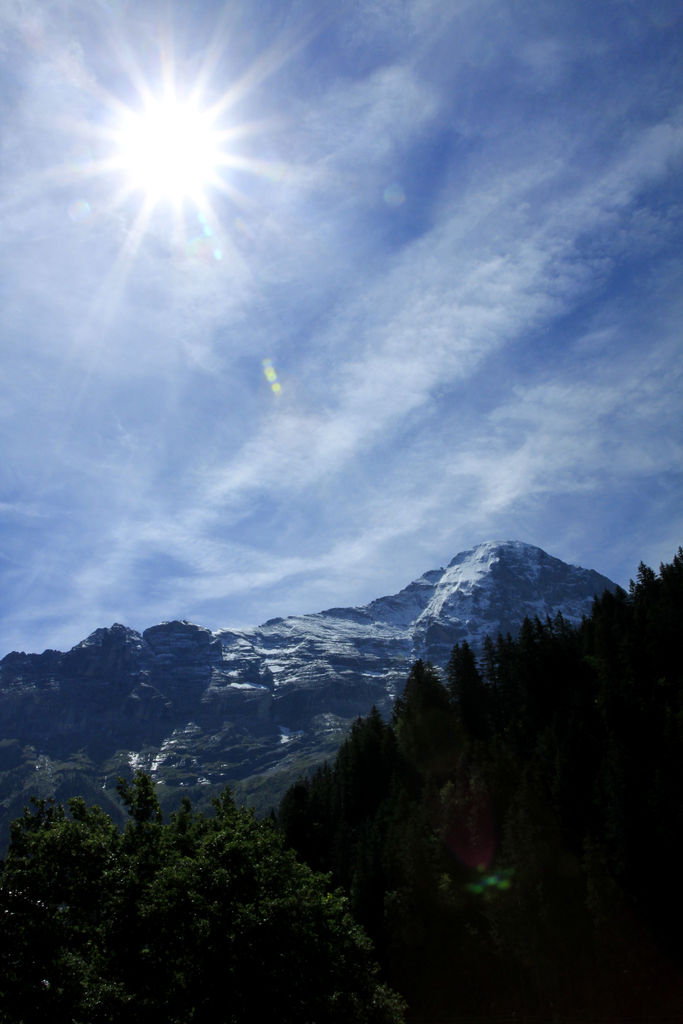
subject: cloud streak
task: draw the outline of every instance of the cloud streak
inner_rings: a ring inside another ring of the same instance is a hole
[[[136,205],[118,201],[107,178],[74,169],[74,124],[84,125],[127,73],[115,63],[124,49],[143,75],[150,73],[123,6],[115,7],[117,44],[105,58],[100,8],[84,29],[77,0],[61,6],[55,47],[40,42],[49,27],[41,7],[4,8],[5,29],[22,42],[11,64],[21,96],[3,141],[4,180],[0,182],[5,380],[0,392],[2,563],[10,606],[0,622],[3,647],[65,646],[114,616],[140,628],[176,614],[217,627],[335,604],[361,602],[397,587],[485,536],[521,537],[624,581],[644,553],[664,558],[681,523],[680,336],[680,243],[683,115],[669,67],[670,27],[631,11],[612,25],[530,2],[513,21],[507,4],[412,5],[397,17],[370,1],[322,24],[307,4],[291,6],[286,36],[261,40],[261,61],[224,80],[227,30],[260,51],[248,13],[235,22],[192,23],[179,65],[198,67],[200,40],[210,40],[211,72],[236,119],[238,152],[229,194],[212,196],[207,218],[224,255],[220,262],[201,256],[201,222],[188,216],[180,233],[159,211],[136,237]],[[264,358],[276,369],[282,393],[273,394],[263,373]]]

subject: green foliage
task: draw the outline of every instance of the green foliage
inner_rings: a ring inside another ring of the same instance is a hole
[[[50,1020],[179,1024],[219,1021],[234,1024],[271,1019],[287,1023],[356,1021],[389,1024],[401,1020],[401,1001],[379,982],[369,940],[351,917],[345,897],[330,888],[328,879],[298,861],[269,823],[236,806],[227,790],[217,802],[213,818],[195,813],[187,800],[164,825],[151,779],[139,772],[131,783],[118,787],[131,819],[122,834],[100,809],[72,799],[68,808],[41,800],[13,824],[11,844],[0,880],[0,911],[4,923],[0,940],[0,1020],[20,1024]]]

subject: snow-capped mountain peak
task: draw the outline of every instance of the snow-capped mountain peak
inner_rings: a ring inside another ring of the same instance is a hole
[[[544,570],[547,577],[565,564],[549,555],[540,548],[520,541],[492,541],[484,542],[471,549],[459,553],[449,562],[447,567],[427,572],[395,595],[378,599],[363,608],[373,619],[407,626],[421,619],[447,614],[454,600],[470,596],[478,588],[495,589],[496,580],[507,573],[515,575],[527,582],[536,581],[541,583]],[[610,580],[605,580],[605,586],[611,586]],[[576,567],[566,566],[570,570]],[[577,570],[582,573],[588,570]]]
[[[593,597],[615,586],[599,573],[566,564],[536,547],[516,541],[488,541],[456,555],[445,568],[430,570],[396,593],[359,606],[271,620],[256,628],[212,631],[185,621],[165,622],[138,633],[119,624],[97,630],[69,652],[47,651],[40,655],[10,654],[0,662],[0,719],[4,737],[57,757],[86,748],[106,766],[115,754],[161,778],[214,786],[268,772],[292,755],[327,756],[351,720],[374,706],[388,714],[417,657],[445,667],[454,645],[465,640],[478,653],[486,635],[516,634],[526,616],[553,617],[559,612],[574,623],[590,611]]]

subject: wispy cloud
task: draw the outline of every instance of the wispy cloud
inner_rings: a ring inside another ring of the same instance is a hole
[[[178,614],[216,626],[372,598],[486,536],[520,536],[620,577],[651,531],[650,556],[680,528],[680,242],[683,111],[669,54],[672,22],[630,8],[612,19],[528,4],[512,18],[507,4],[361,3],[322,21],[311,5],[292,5],[266,38],[246,10],[221,27],[185,13],[187,40],[177,40],[179,65],[201,69],[236,121],[234,191],[212,198],[208,216],[222,259],[205,259],[198,218],[173,231],[160,210],[136,233],[137,206],[118,201],[108,177],[92,173],[82,128],[102,113],[103,96],[131,94],[127,65],[146,75],[155,43],[145,3],[138,37],[123,7],[94,9],[85,21],[80,0],[55,6],[4,5],[1,16],[14,89],[1,145],[4,178],[0,183],[3,380],[0,390],[2,552],[10,610],[2,622],[4,647],[64,644],[115,617],[141,627]],[[246,40],[257,59],[224,76],[233,39]],[[281,393],[271,392],[262,360],[276,369]],[[614,522],[633,542],[615,536]]]

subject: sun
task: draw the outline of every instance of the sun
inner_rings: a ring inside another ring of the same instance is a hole
[[[202,109],[196,102],[179,99],[173,93],[161,97],[147,96],[138,109],[127,108],[122,111],[114,137],[117,167],[123,174],[127,191],[142,192],[148,208],[167,200],[177,206],[187,200],[200,207],[205,200],[207,190],[219,183],[221,166],[226,158],[223,149],[224,139],[210,111]]]
[[[180,261],[183,257],[210,267],[237,251],[231,224],[241,227],[243,211],[256,211],[253,181],[280,182],[288,171],[285,164],[253,156],[254,137],[280,126],[275,117],[246,120],[238,114],[243,100],[288,58],[289,49],[277,46],[235,78],[225,78],[223,43],[219,32],[191,76],[179,72],[171,28],[164,30],[158,61],[142,66],[131,47],[122,40],[113,41],[121,78],[116,92],[94,79],[89,83],[95,117],[73,121],[70,127],[88,153],[87,164],[77,170],[81,190],[86,185],[115,220],[122,242],[112,273],[120,290],[147,238],[153,240]],[[72,204],[75,219],[81,209],[90,210],[88,193],[83,191]],[[71,163],[63,171],[69,181],[75,177]]]

